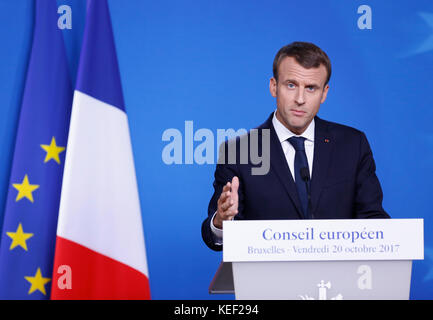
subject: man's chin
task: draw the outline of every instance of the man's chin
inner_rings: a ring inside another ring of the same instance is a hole
[[[303,133],[306,129],[308,127],[308,123],[305,121],[301,122],[297,122],[289,123],[290,127],[288,129],[294,133],[299,134]]]

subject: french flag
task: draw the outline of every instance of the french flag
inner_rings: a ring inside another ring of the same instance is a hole
[[[51,299],[150,299],[147,261],[138,192],[127,118],[124,103],[108,5],[106,0],[89,0],[83,41],[76,86],[74,94],[59,210],[51,295]]]

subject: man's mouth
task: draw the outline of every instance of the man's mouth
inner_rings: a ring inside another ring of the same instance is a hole
[[[291,109],[292,114],[294,114],[296,116],[303,116],[305,113],[305,111],[293,109]]]

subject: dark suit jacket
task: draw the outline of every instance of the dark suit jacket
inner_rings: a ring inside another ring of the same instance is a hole
[[[311,180],[311,211],[315,219],[390,218],[382,207],[383,196],[380,184],[375,173],[376,168],[371,149],[364,133],[353,128],[323,120],[315,116],[315,134],[313,168]],[[206,244],[213,250],[222,250],[222,246],[214,244],[214,239],[210,226],[210,220],[217,210],[217,202],[222,190],[223,186],[235,176],[239,177],[239,213],[235,216],[235,220],[303,219],[303,214],[295,183],[290,172],[283,150],[272,123],[273,112],[265,123],[259,127],[259,154],[267,150],[261,150],[261,129],[270,129],[270,171],[265,175],[252,175],[251,170],[254,166],[249,159],[248,163],[241,164],[238,152],[236,164],[227,164],[227,157],[224,164],[218,164],[215,171],[214,192],[208,207],[208,218],[202,223],[202,237]],[[236,145],[239,152],[240,143]],[[242,138],[237,137],[237,142]]]

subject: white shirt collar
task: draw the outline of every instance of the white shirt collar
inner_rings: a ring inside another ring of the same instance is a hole
[[[276,115],[276,111],[275,111],[273,116],[272,123],[273,125],[280,142],[281,143],[286,140],[293,136],[297,136],[304,137],[308,141],[314,142],[315,122],[314,117],[311,122],[305,131],[300,135],[298,135],[294,133],[287,128],[277,119]]]

